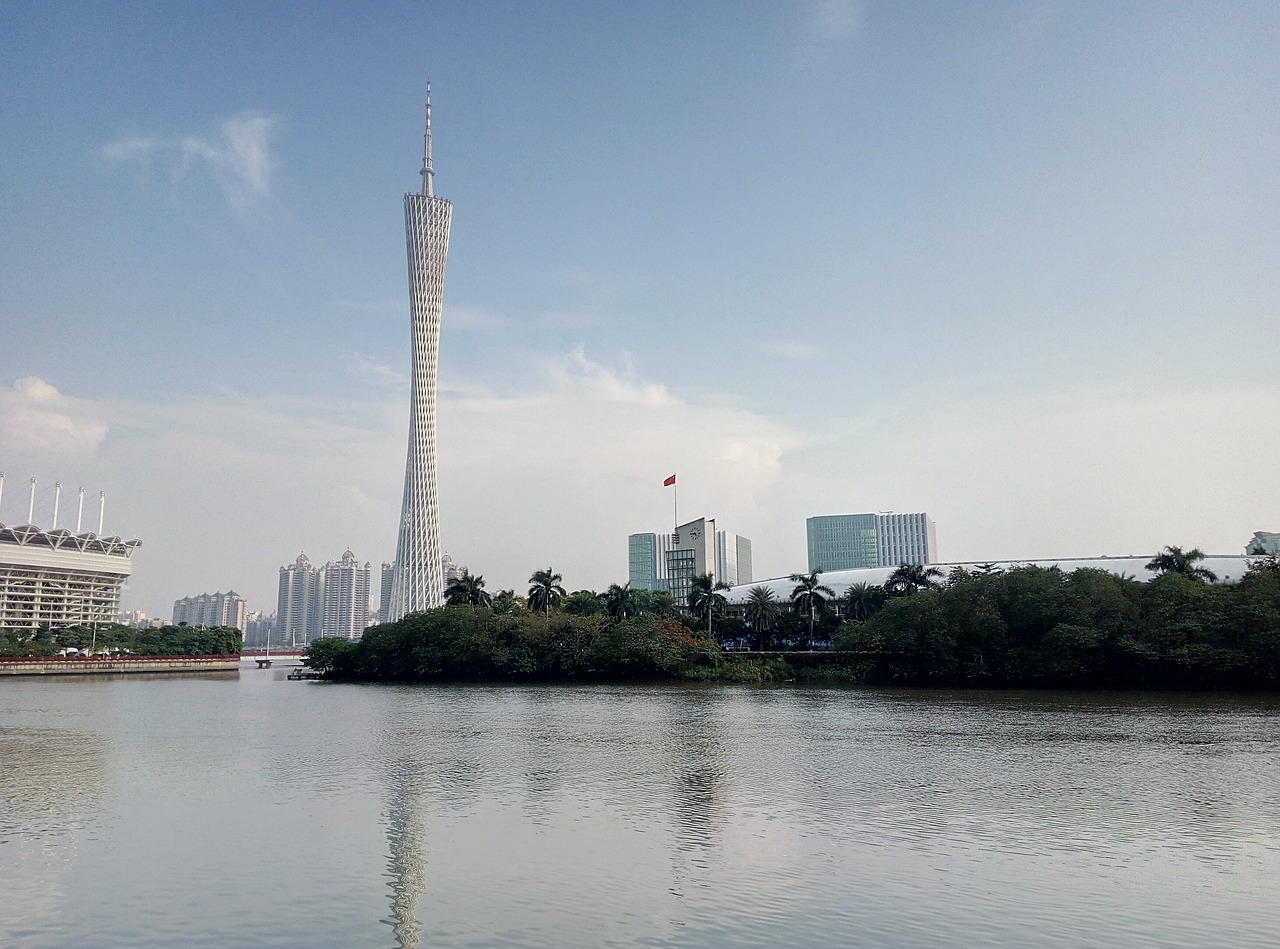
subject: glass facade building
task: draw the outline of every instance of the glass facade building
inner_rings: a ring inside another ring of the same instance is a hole
[[[866,513],[809,517],[806,521],[809,572],[897,566],[906,563],[923,565],[938,562],[935,523],[924,513],[896,514],[890,513],[878,514]]]

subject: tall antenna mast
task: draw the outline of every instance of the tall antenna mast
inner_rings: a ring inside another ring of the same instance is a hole
[[[58,518],[60,501],[60,481],[55,481],[55,494],[53,514],[52,529],[56,530]]]
[[[82,485],[79,489],[79,497],[77,518],[76,525],[76,532],[78,535],[81,531],[85,488]]]
[[[101,490],[99,499],[100,503],[100,510],[98,536],[101,537],[104,529],[105,503],[106,492]]]
[[[33,524],[34,506],[37,482],[36,478],[32,477],[29,482],[30,486],[30,494],[29,509],[27,523],[29,525]]]
[[[423,166],[420,172],[423,178],[422,194],[433,197],[433,180],[434,172],[432,162],[431,107],[430,92],[430,79],[427,83],[426,106],[426,123],[424,139],[424,149]]]

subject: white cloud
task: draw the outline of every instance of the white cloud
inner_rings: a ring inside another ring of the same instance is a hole
[[[88,456],[96,452],[108,434],[109,426],[102,421],[91,403],[62,395],[57,388],[39,377],[31,376],[16,380],[11,388],[0,390],[0,443],[8,453],[30,453],[41,456]]]

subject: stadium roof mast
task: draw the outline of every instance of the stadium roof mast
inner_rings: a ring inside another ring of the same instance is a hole
[[[434,196],[433,185],[434,172],[432,162],[431,110],[430,87],[430,81],[428,78],[426,96],[426,119],[424,139],[424,149],[423,166],[420,173],[423,178],[422,194],[428,196]]]

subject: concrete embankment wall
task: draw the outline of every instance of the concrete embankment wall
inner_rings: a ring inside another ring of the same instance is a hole
[[[68,659],[53,657],[15,658],[0,658],[0,675],[29,675],[154,673],[185,673],[237,671],[239,667],[239,655],[225,656],[203,656],[127,657],[86,659],[82,658]]]

